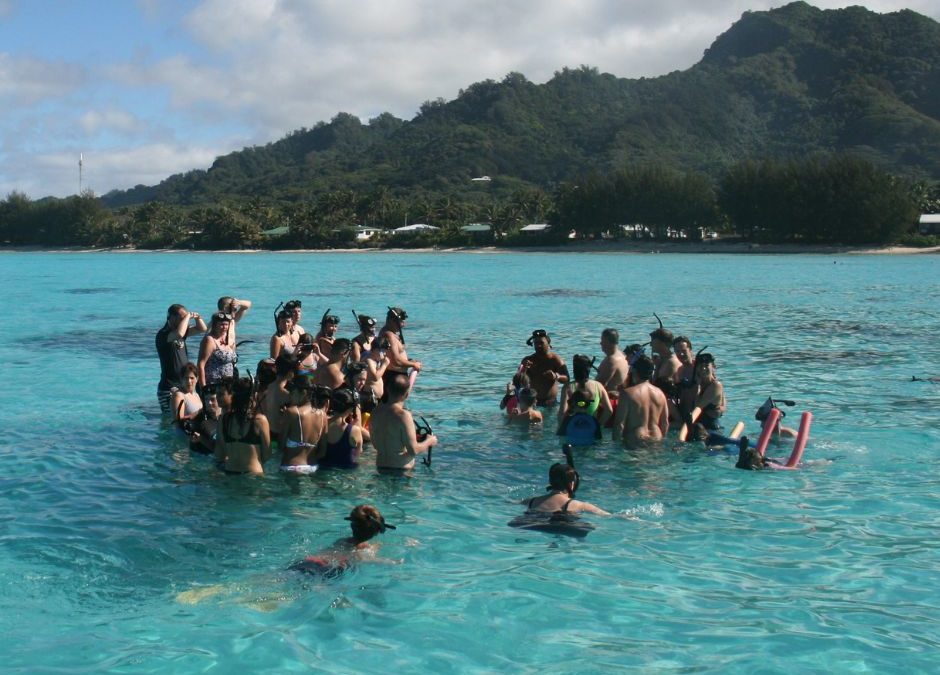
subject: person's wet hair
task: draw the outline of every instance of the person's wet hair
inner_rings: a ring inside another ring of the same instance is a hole
[[[341,388],[333,391],[330,400],[330,415],[339,415],[347,412],[353,409],[356,404],[356,398],[354,392],[347,388]]]
[[[275,361],[275,370],[278,377],[283,377],[297,370],[299,362],[295,355],[282,352]]]
[[[232,404],[231,413],[238,419],[244,420],[249,418],[253,411],[254,391],[252,378],[247,377],[236,379],[229,379],[223,380],[223,388],[230,388],[232,396]]]
[[[636,377],[639,382],[645,382],[651,379],[655,370],[654,364],[651,358],[645,355],[641,355],[631,364],[631,373],[635,374]]]
[[[351,351],[351,341],[346,338],[339,338],[334,341],[331,349],[332,349],[331,353],[334,355],[347,353]]]
[[[527,339],[526,344],[530,346],[534,346],[535,342],[540,339],[544,338],[549,346],[551,345],[551,338],[548,334],[546,330],[542,329],[537,329],[532,332],[531,336]]]
[[[404,396],[409,390],[410,384],[408,375],[404,373],[396,372],[386,381],[386,389],[388,397],[393,398],[399,398]]]
[[[591,370],[593,366],[594,360],[584,355],[576,354],[573,358],[572,370],[575,380],[579,382],[587,381],[590,377]]]
[[[185,381],[190,374],[195,375],[198,379],[198,368],[192,362],[188,362],[181,367],[179,375],[181,379],[181,381]]]
[[[308,333],[304,333],[299,336],[298,343],[298,348],[305,347],[311,347],[314,343],[314,338],[312,334]]]
[[[406,320],[408,316],[406,311],[399,307],[389,307],[387,314],[387,319],[393,319],[399,322]]]
[[[750,447],[742,447],[739,451],[739,456],[736,464],[736,468],[747,470],[762,470],[765,466],[765,462],[763,458],[756,448]]]
[[[322,385],[314,385],[312,390],[311,401],[314,407],[322,409],[327,407],[331,402],[333,391],[329,387]]]
[[[180,304],[173,304],[168,307],[167,312],[167,317],[168,319],[179,315],[180,310],[185,310],[184,305]]]
[[[601,334],[601,338],[607,342],[615,345],[619,345],[619,333],[616,329],[612,328],[608,328],[603,330]]]
[[[223,296],[218,299],[217,304],[217,309],[223,312],[227,311],[227,310],[234,299],[232,296]]]
[[[353,538],[358,542],[364,542],[389,529],[396,529],[394,525],[386,523],[384,517],[375,506],[363,504],[353,508],[346,520],[350,521]]]
[[[550,467],[549,474],[549,483],[548,490],[554,490],[567,491],[572,483],[576,482],[577,472],[573,467],[567,464],[555,463]]]
[[[685,336],[680,335],[673,338],[672,343],[673,349],[678,345],[683,343],[689,347],[687,348],[692,349],[692,344],[689,338]]]
[[[524,387],[519,390],[517,397],[519,404],[526,407],[530,407],[535,404],[537,396],[534,390],[528,387]]]
[[[512,386],[520,388],[526,388],[530,386],[530,379],[528,375],[524,372],[520,371],[515,374],[512,379]]]
[[[275,359],[267,358],[259,361],[256,368],[255,377],[258,390],[263,391],[272,383],[276,380],[277,375]]]
[[[661,341],[669,345],[672,345],[674,338],[673,333],[669,330],[661,327],[649,333],[651,341],[656,340]]]

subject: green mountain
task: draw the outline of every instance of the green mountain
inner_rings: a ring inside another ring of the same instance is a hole
[[[892,172],[916,178],[940,179],[940,23],[908,10],[882,15],[859,7],[823,11],[800,1],[768,12],[748,12],[713,43],[696,66],[655,78],[623,79],[585,67],[563,70],[541,86],[516,73],[471,85],[454,100],[426,102],[414,119],[406,122],[386,113],[365,124],[342,112],[330,122],[293,132],[279,141],[220,156],[208,170],[172,176],[156,186],[111,192],[102,199],[109,207],[156,201],[177,204],[205,204],[233,198],[262,197],[288,201],[310,199],[325,191],[387,189],[392,193],[453,194],[469,190],[471,176],[492,175],[491,190],[501,194],[523,186],[549,187],[592,171],[604,172],[630,165],[655,164],[682,170],[695,169],[716,177],[741,159],[779,159],[834,152],[860,156]]]

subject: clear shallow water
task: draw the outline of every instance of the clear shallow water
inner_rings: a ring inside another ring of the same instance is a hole
[[[936,459],[940,445],[940,385],[909,382],[911,375],[940,375],[940,347],[934,339],[940,283],[936,257],[716,256],[560,254],[5,254],[0,254],[5,322],[0,338],[0,422],[7,438],[0,452],[0,649],[7,671],[289,671],[319,668],[339,672],[597,671],[630,665],[652,671],[933,671],[938,649],[940,567]],[[428,417],[442,440],[431,471],[421,467],[411,479],[378,476],[370,467],[295,481],[274,473],[256,479],[222,476],[160,426],[154,392],[158,371],[152,340],[167,305],[178,300],[205,314],[226,293],[251,297],[256,307],[239,327],[244,364],[264,356],[275,304],[302,297],[308,330],[330,306],[351,335],[351,308],[380,317],[387,304],[403,305],[412,318],[406,333],[410,352],[426,364],[410,406]],[[715,352],[730,401],[726,424],[747,420],[769,393],[794,399],[816,416],[804,471],[756,474],[734,470],[730,456],[709,456],[693,446],[657,455],[628,455],[608,442],[581,453],[582,497],[631,518],[604,519],[586,540],[555,538],[505,527],[522,508],[514,502],[543,490],[548,466],[561,458],[553,431],[507,428],[496,405],[533,328],[548,328],[561,355],[600,353],[597,336],[606,325],[619,328],[625,342],[645,341],[656,311],[670,327]],[[404,566],[363,566],[335,582],[313,583],[281,572],[286,565],[347,533],[342,516],[362,500],[375,503],[399,529],[382,536],[384,556],[406,559]],[[216,584],[229,585],[231,593],[193,605],[178,603],[176,594]]]

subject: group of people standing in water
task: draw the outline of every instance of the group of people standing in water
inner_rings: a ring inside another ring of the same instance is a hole
[[[670,427],[680,428],[680,437],[703,438],[711,431],[720,430],[720,419],[726,408],[723,384],[718,380],[713,355],[702,350],[694,355],[690,338],[675,335],[661,325],[648,336],[652,357],[645,354],[645,345],[633,344],[621,351],[619,332],[613,328],[602,330],[599,345],[605,357],[595,366],[595,358],[575,353],[569,371],[565,361],[552,350],[551,337],[545,330],[535,330],[527,342],[534,351],[522,360],[501,404],[512,420],[530,424],[543,422],[543,414],[534,408],[557,406],[558,434],[577,444],[587,444],[600,437],[604,428],[609,429],[613,439],[631,449],[663,441]]]
[[[253,307],[250,301],[224,295],[208,321],[179,303],[168,307],[166,321],[155,337],[161,368],[158,397],[163,415],[172,416],[179,430],[188,436],[192,451],[212,455],[226,474],[263,474],[267,461],[277,455],[279,471],[305,475],[323,468],[356,468],[365,443],[375,447],[376,466],[381,470],[404,471],[413,468],[417,456],[426,453],[437,444],[436,436],[417,427],[404,404],[422,362],[408,358],[403,330],[409,317],[403,308],[389,307],[382,327],[370,316],[353,312],[359,331],[353,338],[336,337],[341,319],[327,310],[321,318],[319,330],[314,335],[302,328],[302,302],[296,299],[280,304],[274,313],[276,330],[270,339],[269,357],[259,361],[252,374],[239,374],[236,332],[238,323]],[[197,361],[190,362],[186,338],[202,334]]]

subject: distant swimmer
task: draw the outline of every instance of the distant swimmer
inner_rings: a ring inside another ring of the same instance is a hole
[[[376,464],[379,469],[407,470],[413,468],[417,454],[426,453],[438,444],[437,436],[430,434],[421,442],[417,438],[414,421],[411,413],[403,407],[410,392],[409,377],[403,373],[395,373],[386,379],[385,387],[386,401],[379,403],[371,415],[370,428],[372,445],[376,448]]]
[[[608,393],[613,408],[615,408],[617,399],[620,393],[621,386],[628,381],[629,365],[626,355],[619,348],[619,332],[612,328],[607,328],[601,332],[600,346],[605,356],[597,368],[597,379]]]
[[[395,560],[379,557],[379,543],[369,543],[378,535],[397,528],[388,522],[375,506],[368,504],[360,504],[353,508],[345,520],[349,520],[352,536],[338,539],[331,545],[288,566],[286,571],[295,572],[324,581],[329,581],[337,579],[358,564],[402,564],[403,560]],[[269,575],[256,575],[253,580],[224,585],[220,584],[192,589],[179,593],[176,597],[177,602],[190,605],[197,604],[211,598],[243,592],[246,587],[270,584]],[[241,603],[268,611],[277,607],[278,603],[269,600],[259,601],[250,595],[238,599]]]
[[[171,400],[174,390],[180,388],[180,378],[183,368],[189,361],[186,339],[191,335],[206,332],[207,326],[199,314],[189,312],[182,304],[173,304],[167,310],[165,324],[156,334],[155,344],[161,367],[161,375],[157,389],[157,397],[162,413],[168,417],[174,414]]]
[[[534,330],[526,344],[533,347],[534,352],[522,360],[522,368],[528,377],[537,397],[537,406],[551,406],[556,405],[559,385],[567,384],[569,380],[568,369],[562,358],[551,350],[551,339],[545,330]]]
[[[635,448],[659,442],[665,437],[669,424],[667,400],[662,391],[650,383],[654,370],[653,360],[646,356],[640,356],[631,367],[630,379],[632,386],[622,392],[612,431],[612,439],[629,448]]]
[[[379,545],[368,542],[376,536],[396,527],[386,522],[382,514],[372,505],[363,504],[355,507],[346,519],[349,521],[353,536],[336,540],[332,546],[291,565],[288,569],[326,579],[339,577],[356,563],[369,562],[373,563],[400,564],[401,560],[380,559],[378,555]]]
[[[588,502],[577,500],[574,497],[580,482],[580,478],[574,467],[568,464],[556,463],[549,468],[549,476],[548,494],[529,498],[521,502],[527,505],[527,513],[572,514],[584,512],[600,515],[611,515],[610,513]]]

